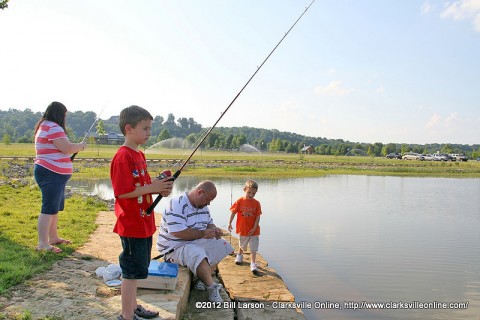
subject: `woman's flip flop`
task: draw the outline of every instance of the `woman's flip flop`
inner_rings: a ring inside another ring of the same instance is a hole
[[[66,244],[70,244],[73,243],[69,240],[65,239],[60,239],[57,241],[49,244],[53,245]]]
[[[36,247],[35,250],[38,251],[49,251],[56,254],[60,253],[63,251],[59,248],[54,246],[49,246],[51,247],[44,248],[40,248]]]

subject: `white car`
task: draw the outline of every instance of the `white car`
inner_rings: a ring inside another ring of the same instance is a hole
[[[423,160],[423,156],[417,153],[411,152],[406,152],[402,157],[403,160]]]
[[[424,154],[426,155],[423,155],[425,161],[433,161],[434,159],[433,160],[433,155],[429,154]]]
[[[436,161],[448,161],[448,159],[445,155],[441,154],[433,154],[433,160]]]

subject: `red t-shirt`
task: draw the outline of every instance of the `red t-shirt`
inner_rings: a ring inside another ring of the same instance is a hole
[[[115,212],[117,220],[113,231],[123,237],[142,238],[147,238],[153,235],[156,230],[154,213],[147,217],[146,211],[153,202],[152,195],[148,194],[133,198],[125,198],[121,199],[117,196],[132,192],[138,187],[151,184],[151,179],[148,173],[146,160],[143,152],[134,150],[125,146],[121,146],[117,151],[111,162],[110,175],[115,198]]]
[[[248,232],[252,230],[255,223],[256,217],[262,214],[260,202],[255,199],[247,199],[243,197],[237,200],[231,207],[230,210],[232,213],[236,213],[237,217],[236,224],[236,233],[242,236],[249,236]],[[255,236],[260,234],[260,227],[259,224],[255,232],[250,236]]]

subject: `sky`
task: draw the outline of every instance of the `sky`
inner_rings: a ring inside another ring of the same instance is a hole
[[[51,101],[63,102],[69,111],[94,111],[103,119],[119,114],[122,109],[133,104],[144,107],[154,116],[191,117],[204,127],[212,126],[267,56],[312,0],[143,0],[139,1],[113,0],[10,0],[8,9],[0,10],[0,109],[29,109],[43,112]],[[217,125],[222,127],[245,126],[291,132],[308,136],[368,143],[424,143],[480,144],[480,0],[428,1],[358,0],[316,0],[300,21],[270,57]]]

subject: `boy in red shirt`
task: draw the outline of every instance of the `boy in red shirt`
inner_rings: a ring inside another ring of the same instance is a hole
[[[152,194],[160,194],[165,197],[170,194],[173,184],[169,177],[162,179],[156,179],[152,180],[147,170],[147,164],[144,153],[138,149],[141,144],[145,144],[150,136],[151,127],[153,118],[147,110],[137,106],[131,106],[120,111],[119,126],[125,137],[125,143],[117,151],[111,162],[110,174],[115,197],[115,213],[117,220],[113,231],[120,236],[123,250],[119,257],[119,261],[122,271],[121,299],[122,303],[122,314],[117,317],[118,320],[126,320],[157,317],[159,313],[147,310],[137,303],[136,295],[137,287],[137,279],[146,279],[148,275],[148,269],[151,258],[152,237],[156,230],[154,214],[147,214],[147,210],[153,201]]]
[[[258,189],[258,184],[253,179],[246,182],[244,187],[245,195],[237,200],[230,208],[231,214],[228,229],[230,232],[232,229],[232,221],[237,213],[236,232],[239,236],[239,251],[234,262],[238,265],[241,265],[243,260],[243,252],[246,251],[248,246],[250,247],[251,259],[250,268],[253,274],[257,274],[258,270],[256,262],[256,254],[258,250],[259,242],[260,228],[259,224],[261,212],[261,203],[254,198]]]

